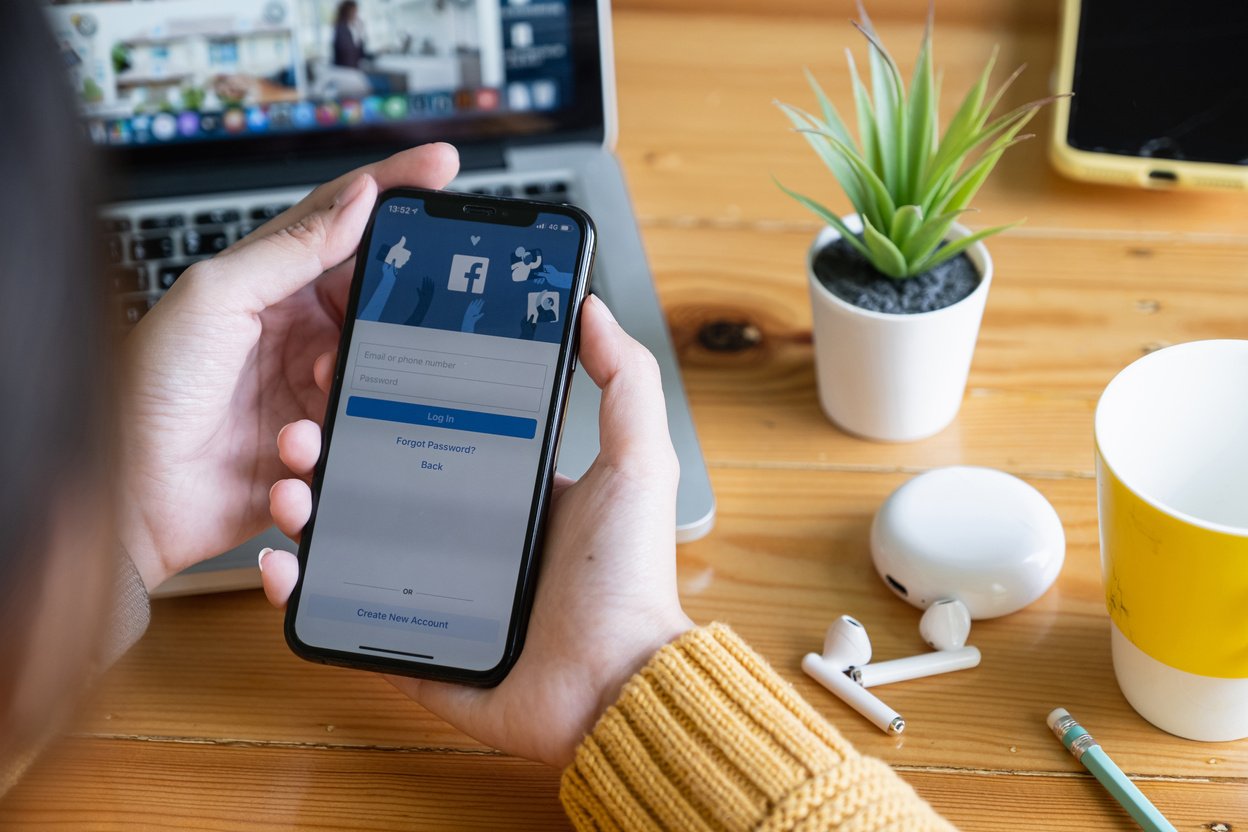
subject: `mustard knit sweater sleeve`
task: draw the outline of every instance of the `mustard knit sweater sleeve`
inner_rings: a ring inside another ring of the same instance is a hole
[[[690,631],[658,652],[629,683],[578,749],[574,762],[563,774],[560,797],[575,827],[581,830],[798,830],[852,830],[856,832],[954,830],[885,764],[860,754],[727,626],[717,624]]]

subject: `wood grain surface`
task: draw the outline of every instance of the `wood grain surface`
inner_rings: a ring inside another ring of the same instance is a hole
[[[861,47],[847,2],[779,0],[763,9],[744,0],[624,0],[616,17],[622,132],[620,148],[720,505],[715,532],[678,550],[681,596],[695,620],[730,622],[860,748],[889,762],[963,830],[1130,830],[1134,825],[1047,732],[1043,716],[1056,705],[1070,708],[1181,830],[1248,830],[1248,743],[1199,744],[1153,730],[1128,707],[1114,683],[1099,571],[1091,430],[1095,402],[1106,381],[1134,358],[1166,344],[1211,337],[1248,337],[1248,200],[1222,194],[1155,193],[1086,186],[1061,179],[1048,167],[1043,139],[1015,148],[982,193],[973,226],[1027,217],[1026,226],[990,242],[996,271],[964,406],[955,425],[930,440],[901,446],[865,442],[842,434],[822,416],[815,393],[804,256],[817,224],[775,189],[771,174],[845,209],[844,199],[770,102],[810,102],[800,69],[811,66],[838,104],[848,105],[843,49]],[[566,826],[557,801],[558,773],[484,748],[408,701],[378,677],[298,662],[284,646],[278,614],[254,592],[158,601],[150,634],[103,681],[73,729],[0,806],[0,829],[182,830],[323,829],[557,829]],[[871,570],[867,544],[870,519],[885,496],[915,472],[954,463],[990,465],[1021,475],[1051,499],[1068,533],[1067,563],[1056,586],[1026,611],[975,626],[972,637],[985,659],[976,670],[889,687],[887,697],[909,722],[902,739],[886,738],[801,674],[797,664],[836,615],[850,612],[865,622],[881,659],[919,651],[918,612],[894,599]],[[937,57],[949,93],[964,88],[997,42],[1003,67],[1030,64],[1011,102],[1043,96],[1054,53],[1052,4],[947,0],[938,7]],[[922,2],[882,0],[872,5],[881,29],[906,67],[921,30]]]
[[[815,228],[812,216],[774,187],[773,176],[841,211],[850,207],[825,169],[773,103],[777,100],[810,108],[818,107],[802,72],[809,67],[852,125],[853,106],[844,50],[854,49],[860,66],[866,63],[865,43],[840,10],[812,17],[759,14],[644,12],[617,15],[616,29],[619,57],[621,132],[620,153],[635,193],[638,212],[645,222],[696,225]],[[1087,237],[1148,241],[1242,239],[1248,234],[1248,203],[1241,194],[1143,190],[1078,183],[1058,176],[1046,161],[1049,114],[1044,110],[1026,129],[1038,137],[1009,150],[974,202],[967,225],[986,226],[1026,219],[1017,233],[1062,241]],[[1002,102],[1005,108],[1050,95],[1049,80],[1056,54],[1055,22],[938,21],[934,44],[936,66],[943,69],[942,117],[947,121],[997,45],[1000,49],[997,76],[1001,80],[1022,63],[1028,66]],[[880,21],[879,31],[908,77],[923,29],[919,19]]]

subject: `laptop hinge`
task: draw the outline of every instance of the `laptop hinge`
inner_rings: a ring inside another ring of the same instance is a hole
[[[499,141],[481,144],[459,145],[460,159],[460,171],[465,171],[502,170],[506,165],[505,145]]]
[[[329,154],[271,154],[265,159],[238,159],[230,161],[188,162],[167,166],[147,165],[114,171],[108,190],[109,201],[121,201],[183,197],[251,190],[261,190],[314,185],[334,178],[350,170],[379,160],[405,148],[398,146]],[[460,144],[461,170],[502,169],[505,165],[504,147],[500,142]]]

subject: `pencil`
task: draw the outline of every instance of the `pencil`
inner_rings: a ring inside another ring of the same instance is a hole
[[[1047,724],[1056,736],[1071,753],[1105,788],[1110,794],[1146,832],[1178,832],[1175,828],[1107,755],[1098,742],[1063,708],[1056,708],[1048,715]]]

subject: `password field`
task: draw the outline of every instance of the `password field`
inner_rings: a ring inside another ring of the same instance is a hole
[[[542,393],[541,388],[514,384],[459,378],[416,372],[396,371],[357,367],[353,372],[350,385],[352,390],[387,394],[455,404],[500,408],[531,413],[539,412]]]

